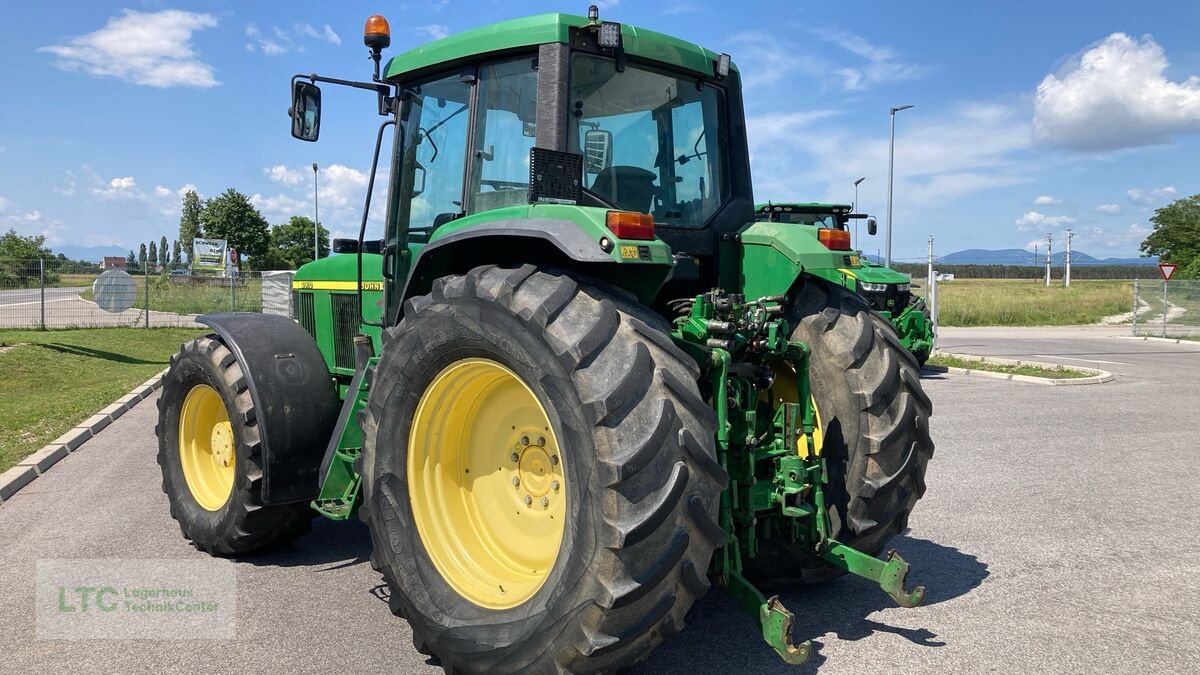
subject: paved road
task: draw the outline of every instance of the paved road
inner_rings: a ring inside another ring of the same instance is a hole
[[[84,300],[78,296],[89,287],[45,288],[45,326],[52,328],[110,326],[136,326],[145,324],[145,312],[139,309],[130,309],[123,312],[113,313],[102,310],[95,303]],[[0,291],[0,328],[38,328],[43,324],[41,289],[13,289]],[[171,326],[190,327],[196,325],[193,320],[196,315],[183,315],[151,310],[149,323],[153,326]]]
[[[911,531],[893,543],[914,565],[912,580],[930,587],[925,607],[898,609],[865,581],[850,578],[784,595],[797,616],[795,636],[814,639],[818,652],[810,666],[785,668],[761,642],[753,625],[722,592],[711,593],[689,613],[689,627],[634,672],[736,673],[991,672],[1185,672],[1200,664],[1200,540],[1194,535],[1200,512],[1195,439],[1200,437],[1200,346],[1118,340],[1092,330],[981,331],[943,331],[943,346],[973,353],[1103,359],[1118,379],[1100,386],[1056,387],[954,375],[929,376],[924,382],[935,403],[934,436],[939,446],[928,473],[929,492],[911,517]],[[314,532],[287,551],[236,562],[239,640],[146,642],[35,640],[32,601],[35,560],[53,558],[197,558],[169,517],[154,459],[154,405],[147,401],[0,508],[0,650],[6,671],[106,672],[127,667],[163,672],[440,672],[413,650],[407,624],[390,616],[368,563],[369,538],[361,525],[318,522]]]

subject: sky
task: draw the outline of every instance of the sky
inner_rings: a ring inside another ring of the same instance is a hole
[[[881,235],[858,241],[865,253],[882,249],[887,207],[889,107],[914,105],[896,115],[893,259],[924,261],[930,234],[938,255],[969,248],[1030,248],[1052,235],[1056,252],[1070,227],[1075,249],[1099,257],[1136,256],[1154,208],[1200,191],[1200,3],[1175,1],[833,3],[606,0],[599,2],[602,18],[659,30],[732,55],[742,74],[756,200],[851,201],[860,176],[859,211],[878,216]],[[209,198],[232,187],[249,196],[272,224],[313,212],[313,161],[319,164],[320,219],[337,235],[357,233],[379,117],[371,93],[325,86],[321,140],[316,145],[291,139],[287,114],[290,76],[299,72],[368,80],[371,68],[360,34],[367,15],[383,12],[392,25],[390,56],[446,35],[505,19],[549,11],[586,14],[587,2],[431,0],[409,3],[96,1],[79,2],[0,3],[0,62],[6,75],[0,100],[0,229],[47,236],[48,245],[115,245],[128,249],[161,236],[176,239],[181,195],[190,188]]]

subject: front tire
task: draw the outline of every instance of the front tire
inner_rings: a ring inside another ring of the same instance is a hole
[[[430,294],[409,300],[402,323],[386,332],[383,354],[372,376],[371,395],[363,415],[365,518],[374,542],[372,562],[390,584],[392,609],[410,622],[418,651],[437,656],[448,673],[538,673],[611,671],[634,663],[683,626],[685,612],[709,587],[705,575],[713,552],[725,537],[716,520],[719,496],[728,478],[715,460],[715,416],[698,394],[696,364],[672,343],[663,319],[614,292],[527,265],[516,270],[487,266],[436,281]],[[552,548],[550,556],[530,550],[525,558],[543,563],[522,577],[505,571],[516,549],[541,548]],[[524,488],[532,481],[540,491],[547,478],[563,483],[546,507]],[[541,516],[545,541],[530,540],[514,523]],[[525,453],[533,451],[547,475],[526,473]],[[525,442],[545,419],[546,439]],[[436,521],[436,512],[473,514]],[[562,461],[551,466],[540,460],[542,451]],[[494,421],[519,408],[507,426]],[[560,521],[537,514],[562,509]],[[491,455],[478,433],[493,437]]]
[[[314,512],[304,503],[264,506],[262,499],[262,448],[256,411],[240,364],[219,336],[211,335],[185,342],[164,377],[156,429],[159,445],[157,460],[162,472],[162,489],[168,498],[171,516],[178,522],[182,533],[197,548],[215,555],[232,555],[282,545],[309,531]]]
[[[815,278],[805,278],[793,293],[788,318],[794,327],[791,339],[804,341],[811,348],[809,371],[812,393],[822,423],[823,454],[827,459],[830,481],[824,490],[831,523],[831,538],[877,556],[891,538],[905,529],[913,507],[925,491],[924,472],[934,449],[928,425],[933,406],[920,385],[920,369],[913,355],[901,345],[895,329],[858,296],[841,287]],[[843,570],[826,565],[806,548],[779,538],[767,541],[760,555],[746,562],[747,576],[759,582],[821,581],[845,574]]]

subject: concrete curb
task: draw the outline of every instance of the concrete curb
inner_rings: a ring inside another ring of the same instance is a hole
[[[16,493],[70,454],[80,449],[86,441],[101,431],[126,412],[161,387],[167,368],[141,385],[53,441],[22,460],[9,470],[0,475],[0,504],[12,498]]]
[[[1183,339],[1184,338],[1167,338],[1151,336],[1110,336],[1117,339],[1122,339],[1144,341],[1148,341],[1178,344],[1195,344],[1200,346],[1200,341]]]
[[[1024,360],[1018,360],[943,352],[939,351],[934,354],[970,361],[1019,366],[1024,365],[1052,369],[1069,368],[1069,369],[1093,373],[1091,377],[1071,378],[1047,378],[964,368],[933,365],[925,365],[926,369],[936,372],[946,372],[964,375],[989,377],[999,379],[1057,386],[1099,384],[1113,380],[1115,376],[1110,372],[1094,368],[1075,366],[1064,366],[1052,363]]]

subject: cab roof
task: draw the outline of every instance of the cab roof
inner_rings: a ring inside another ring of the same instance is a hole
[[[383,73],[386,79],[400,78],[427,70],[437,65],[471,58],[483,54],[551,43],[569,43],[570,29],[588,25],[588,19],[582,16],[560,13],[549,13],[494,23],[436,40],[393,57],[387,63]],[[692,71],[701,76],[711,76],[718,54],[693,43],[643,28],[621,23],[623,48],[626,54]]]
[[[773,209],[776,207],[780,207],[791,212],[806,213],[826,213],[834,211],[842,211],[849,213],[852,207],[850,204],[836,203],[806,203],[784,202],[770,202],[755,204],[754,208],[755,212],[766,212],[768,208]]]

